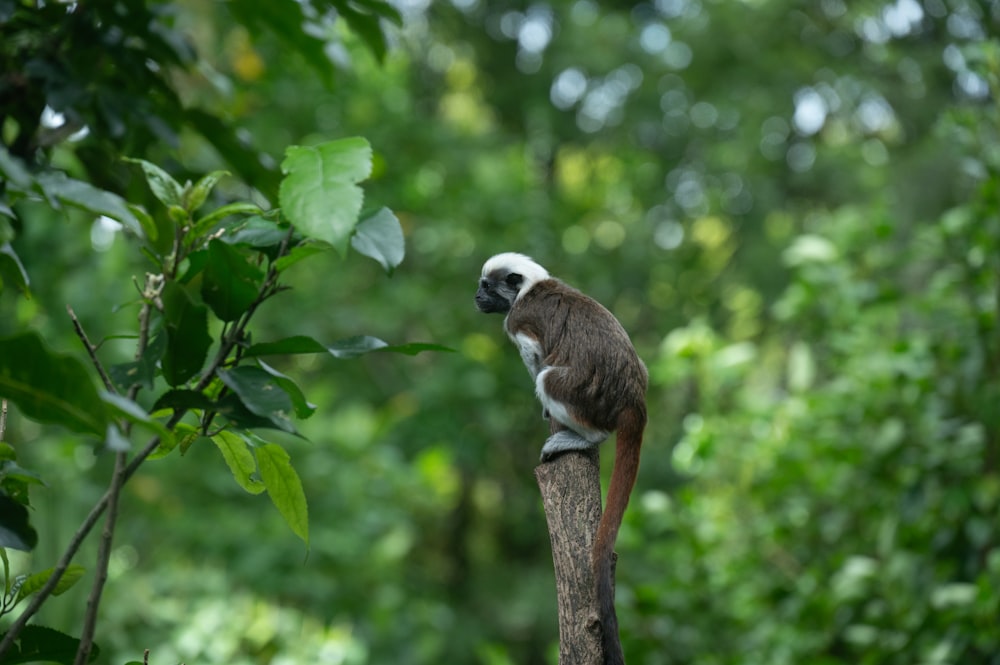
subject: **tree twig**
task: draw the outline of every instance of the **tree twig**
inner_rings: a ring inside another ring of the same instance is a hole
[[[114,393],[116,391],[112,382],[96,354],[96,347],[91,343],[82,326],[71,306],[67,303],[66,308],[74,326],[75,331],[77,335],[81,340],[92,362],[108,391]]]
[[[4,440],[7,419],[8,407],[8,403],[6,399],[2,399],[0,402],[0,441]]]
[[[115,454],[115,465],[107,495],[107,514],[99,545],[93,585],[89,596],[78,648],[73,665],[84,665],[89,662],[96,625],[99,605],[108,577],[108,571],[118,513],[119,500],[125,477],[127,458],[126,451],[120,451]],[[145,352],[148,342],[150,311],[150,304],[146,300],[139,312],[139,338],[134,359],[140,361]],[[92,348],[81,326],[70,308],[78,334],[88,347]],[[133,400],[142,386],[138,382],[129,387],[128,398]],[[123,428],[126,438],[131,432],[131,422],[124,422]],[[105,376],[93,353],[91,353],[99,372]]]

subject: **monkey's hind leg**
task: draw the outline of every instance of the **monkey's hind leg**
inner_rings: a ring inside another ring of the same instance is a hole
[[[571,450],[579,450],[583,451],[588,450],[598,444],[588,441],[574,431],[567,429],[563,429],[551,435],[546,441],[542,449],[540,457],[540,462],[545,462],[549,461],[559,454]]]
[[[536,379],[536,393],[543,405],[544,411],[563,428],[553,433],[547,440],[541,452],[541,461],[548,461],[558,454],[570,450],[587,450],[599,444],[608,436],[608,432],[593,427],[578,420],[573,414],[568,405],[559,399],[560,389],[559,381],[563,376],[564,368],[548,367],[539,373]]]

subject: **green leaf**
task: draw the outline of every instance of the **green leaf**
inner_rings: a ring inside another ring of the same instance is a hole
[[[171,389],[159,397],[154,404],[152,411],[155,412],[167,408],[177,411],[194,409],[205,410],[211,410],[215,408],[215,403],[209,398],[201,392],[187,389]]]
[[[405,253],[405,242],[402,228],[396,216],[388,208],[384,207],[377,212],[359,223],[351,240],[352,247],[358,252],[375,260],[380,263],[385,271],[390,274],[403,260]]]
[[[328,251],[331,247],[326,243],[316,241],[301,243],[295,246],[285,255],[277,259],[274,264],[275,268],[280,272],[301,261],[314,255]]]
[[[19,258],[13,249],[9,242],[0,245],[0,288],[4,284],[9,283],[26,297],[30,297],[29,284],[29,278],[25,269]]]
[[[76,432],[92,434],[103,438],[109,419],[108,412],[95,387],[84,365],[73,356],[50,352],[36,333],[29,332],[0,340],[0,395],[14,402],[27,417],[42,422],[62,425]]]
[[[293,410],[292,398],[279,384],[275,378],[259,367],[242,366],[228,371],[219,369],[216,373],[220,380],[236,394],[244,406],[253,414],[266,419],[279,429],[294,433],[295,429],[289,419],[289,415]]]
[[[31,551],[37,544],[38,537],[36,532],[29,522],[29,516],[27,508],[4,494],[0,493],[0,548],[11,548],[23,551]]]
[[[266,443],[255,448],[256,455],[261,477],[271,499],[293,532],[303,540],[308,547],[309,542],[308,527],[308,507],[300,478],[291,465],[288,453],[277,444]]]
[[[142,231],[142,226],[125,201],[118,195],[96,187],[85,182],[69,178],[59,171],[39,174],[36,178],[36,182],[47,198],[99,215],[104,215],[121,223],[138,236]]]
[[[134,204],[128,204],[129,209],[138,221],[143,232],[148,240],[154,244],[157,240],[159,235],[159,231],[156,223],[152,216],[142,207]]]
[[[225,176],[230,175],[228,171],[218,170],[205,175],[194,184],[191,188],[186,190],[184,206],[188,212],[192,213],[203,205],[211,191],[219,181]]]
[[[263,275],[262,271],[250,264],[245,256],[237,249],[217,239],[213,239],[209,244],[208,257],[201,289],[202,297],[216,315],[223,321],[234,321],[244,314],[257,298]]]
[[[28,576],[19,589],[17,598],[19,601],[39,591],[48,581],[54,573],[54,568],[50,568]],[[62,594],[73,586],[81,579],[85,572],[84,568],[77,564],[70,564],[54,588],[53,595],[57,596]]]
[[[16,665],[24,663],[57,663],[61,665],[73,665],[80,640],[51,628],[35,625],[26,625],[15,640],[17,646],[11,649],[0,662],[4,665]],[[93,662],[99,657],[100,651],[95,643],[92,647],[89,660]]]
[[[140,405],[124,396],[104,391],[100,391],[100,395],[103,401],[110,406],[114,413],[135,424],[145,427],[160,437],[161,444],[172,448],[174,444],[173,439],[173,433],[157,420],[151,417]]]
[[[255,204],[248,202],[234,202],[220,207],[200,218],[195,222],[193,231],[195,236],[198,237],[213,228],[215,224],[225,218],[233,215],[242,214],[258,215],[261,211],[260,207]]]
[[[18,158],[13,156],[7,151],[5,147],[0,146],[0,173],[3,177],[2,179],[6,181],[21,191],[28,191],[32,186],[34,181],[30,173],[24,166],[22,161]]]
[[[158,364],[166,349],[167,335],[162,331],[152,338],[139,360],[112,366],[108,368],[108,373],[114,384],[125,392],[134,385],[139,385],[148,390],[152,390]]]
[[[219,240],[232,245],[246,245],[257,248],[264,248],[276,246],[287,236],[290,230],[288,226],[283,227],[275,221],[259,215],[254,215],[239,222],[227,228],[225,232],[219,236]]]
[[[124,161],[140,165],[144,173],[147,182],[155,197],[166,206],[177,206],[183,208],[183,189],[176,180],[160,167],[145,160],[125,157]]]
[[[379,338],[368,336],[357,336],[338,341],[328,346],[306,336],[295,336],[276,341],[254,344],[244,353],[248,357],[256,357],[274,355],[288,355],[318,353],[329,353],[339,359],[353,358],[371,352],[389,352],[413,355],[426,351],[455,352],[450,347],[427,343],[411,343],[400,345],[390,345]]]
[[[254,344],[245,352],[245,356],[252,357],[272,355],[324,353],[328,351],[325,345],[310,337],[299,335],[272,342]]]
[[[316,410],[316,406],[308,401],[298,385],[289,377],[283,374],[259,360],[258,361],[260,368],[267,372],[282,389],[287,393],[292,401],[293,406],[296,417],[303,419],[310,417]]]
[[[371,352],[386,352],[401,353],[407,355],[415,355],[424,351],[436,351],[453,352],[454,350],[440,345],[425,343],[411,343],[400,345],[390,345],[381,339],[370,336],[356,336],[332,343],[327,349],[334,357],[341,359],[353,358]]]
[[[281,183],[279,195],[283,215],[305,236],[328,242],[344,255],[363,203],[363,191],[355,184],[370,176],[372,165],[372,149],[364,138],[348,138],[312,146],[293,146],[288,148],[281,167],[286,176]]]
[[[266,488],[263,482],[255,477],[257,470],[257,463],[245,439],[237,434],[229,431],[223,430],[211,438],[222,454],[225,461],[238,485],[246,491],[252,494],[262,493]]]
[[[162,362],[163,374],[169,385],[174,386],[182,384],[196,374],[203,366],[211,341],[208,331],[208,313],[206,307],[195,304],[183,287],[172,281],[167,281],[161,294],[167,342]]]

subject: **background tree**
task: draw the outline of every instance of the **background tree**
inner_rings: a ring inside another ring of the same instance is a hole
[[[273,201],[273,186],[239,169],[274,166],[288,145],[365,135],[375,150],[368,196],[395,209],[407,237],[408,255],[387,288],[373,292],[378,266],[321,255],[288,270],[295,285],[280,311],[261,308],[258,333],[276,339],[298,332],[333,340],[364,330],[387,340],[437,340],[461,352],[338,364],[310,355],[276,362],[320,408],[301,428],[312,444],[290,443],[314,517],[308,561],[277,515],[240,496],[211,447],[197,446],[133,480],[123,506],[128,542],[113,552],[103,647],[121,662],[148,645],[163,662],[275,662],[325,657],[335,662],[554,662],[555,610],[546,535],[531,474],[536,452],[514,446],[545,435],[522,370],[497,332],[475,313],[470,300],[481,259],[499,250],[523,250],[609,306],[623,320],[652,371],[651,424],[639,485],[619,541],[619,612],[626,652],[636,662],[993,662],[997,576],[996,363],[997,263],[997,3],[961,1],[727,3],[691,0],[609,4],[581,0],[563,3],[400,3],[401,28],[383,20],[389,46],[381,63],[360,30],[309,12],[263,20],[265,3],[147,3],[143,6],[192,44],[187,67],[164,67],[183,107],[218,117],[264,161],[230,157],[208,133],[165,110],[178,141],[149,140],[141,150],[111,142],[107,132],[56,144],[42,154],[71,176],[143,201],[140,179],[111,158],[123,152],[162,163],[178,178],[227,167],[256,190],[221,183],[221,196]],[[4,289],[4,333],[32,327],[63,351],[78,350],[61,312],[69,300],[88,329],[115,317],[95,292],[125,303],[132,266],[118,235],[38,209],[10,243],[32,278],[32,301]],[[71,436],[13,418],[20,464],[43,471],[50,487],[32,491],[33,523],[46,525],[34,557],[45,559],[107,468]],[[119,179],[99,181],[80,154],[86,145],[102,146]],[[82,602],[71,596],[46,610],[45,623],[70,627]],[[5,146],[28,124],[5,114]]]

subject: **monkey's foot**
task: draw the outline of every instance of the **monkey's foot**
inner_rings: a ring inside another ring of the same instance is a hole
[[[546,463],[561,453],[572,450],[588,450],[595,445],[571,430],[562,430],[550,436],[546,441],[541,452],[540,461]]]

